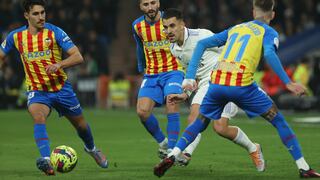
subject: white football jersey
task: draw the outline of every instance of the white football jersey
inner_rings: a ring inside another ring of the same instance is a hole
[[[198,42],[199,41],[203,39],[211,36],[215,34],[210,31],[211,30],[203,29],[191,29],[185,28],[184,38],[184,42],[182,46],[180,46],[176,43],[172,43],[170,47],[170,49],[173,55],[179,59],[182,65],[185,69],[188,67],[190,61],[194,50]],[[209,77],[214,66],[217,63],[220,52],[221,54],[222,48],[218,48],[214,47],[216,48],[208,48],[204,53],[200,61],[199,66],[197,70],[196,78],[199,80]]]

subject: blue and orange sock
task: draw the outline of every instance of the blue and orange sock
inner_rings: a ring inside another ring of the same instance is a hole
[[[168,147],[169,149],[173,149],[175,146],[179,137],[180,129],[180,114],[178,113],[167,114],[168,123],[167,125],[168,143]]]
[[[85,129],[77,129],[78,136],[81,138],[85,145],[88,150],[93,150],[95,146],[94,143],[94,141],[91,131],[89,124],[87,124],[87,128]]]
[[[144,122],[145,121],[141,121],[144,126],[147,130],[154,138],[158,143],[161,143],[165,138],[165,136],[161,130],[159,126],[159,124],[156,118],[152,113],[149,118]]]
[[[273,126],[277,129],[279,135],[283,143],[287,148],[290,153],[294,159],[295,160],[297,160],[302,157],[302,154],[300,146],[296,137],[294,133],[288,124],[285,120],[283,116],[279,111],[278,113],[275,117],[271,122]]]
[[[48,137],[48,135],[46,129],[46,125],[44,124],[34,124],[34,138],[39,151],[42,157],[50,157],[50,143]]]
[[[182,151],[191,143],[192,143],[197,136],[201,131],[206,128],[206,124],[201,121],[200,119],[196,119],[194,122],[187,127],[182,135],[182,136],[177,143],[176,146],[177,147]]]

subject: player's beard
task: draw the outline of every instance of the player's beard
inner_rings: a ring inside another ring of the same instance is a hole
[[[154,13],[156,15],[149,15],[153,12],[151,12],[150,11],[145,15],[153,21],[154,19],[155,21],[155,19],[157,16],[159,12],[159,9],[156,9]]]

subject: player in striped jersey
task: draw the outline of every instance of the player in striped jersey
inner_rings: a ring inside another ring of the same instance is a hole
[[[180,118],[178,105],[166,103],[166,98],[171,94],[182,93],[182,87],[181,87],[184,76],[184,74],[178,60],[170,53],[170,43],[167,39],[162,27],[162,12],[159,11],[160,5],[159,0],[140,0],[139,2],[140,8],[144,15],[135,20],[132,25],[133,29],[133,35],[137,45],[137,51],[138,69],[140,73],[144,72],[143,80],[138,94],[137,113],[142,123],[148,132],[152,135],[159,145],[159,157],[162,158],[166,155],[168,149],[172,149],[175,145],[179,135],[180,129]],[[168,122],[167,129],[168,138],[164,135],[159,126],[158,121],[152,113],[153,108],[165,104]]]
[[[206,29],[190,29],[185,27],[182,12],[176,9],[169,9],[164,12],[163,21],[164,28],[171,43],[171,52],[180,60],[182,65],[187,69],[191,57],[197,42],[205,38],[212,36],[212,32]],[[222,48],[208,48],[204,53],[197,69],[196,76],[198,86],[197,90],[189,94],[184,93],[180,94],[170,95],[168,99],[178,103],[187,99],[190,105],[190,113],[188,117],[188,123],[191,124],[198,116],[201,103],[209,87],[210,75],[213,68],[216,64],[221,53]],[[228,126],[229,119],[235,116],[238,111],[237,106],[230,101],[224,108],[220,119],[212,123],[213,128],[219,135],[232,141],[242,147],[246,149],[249,153],[258,171],[263,171],[265,168],[262,152],[259,144],[253,143],[239,127],[235,126]],[[196,147],[200,140],[201,134],[199,133],[194,141],[184,150],[182,155],[177,157],[177,161],[182,164],[186,164],[190,159],[192,153]]]
[[[67,76],[63,69],[69,67],[79,64],[83,62],[83,58],[77,47],[73,43],[66,33],[58,27],[45,22],[45,8],[46,2],[43,0],[23,0],[22,7],[24,11],[24,16],[29,24],[11,32],[2,43],[0,49],[0,60],[3,60],[6,54],[15,47],[18,51],[24,66],[25,75],[28,92],[28,110],[33,119],[34,125],[34,139],[42,157],[37,160],[37,167],[47,175],[54,175],[54,171],[50,162],[50,146],[46,128],[46,120],[50,113],[52,108],[58,111],[60,116],[65,116],[75,128],[79,136],[84,143],[84,150],[93,157],[99,166],[103,168],[107,168],[107,160],[100,150],[95,147],[94,142],[90,128],[88,124],[85,120],[82,114],[82,109],[69,81],[67,80]],[[67,59],[62,59],[62,51],[65,51],[68,55]]]
[[[237,25],[222,32],[205,39],[199,41],[194,52],[187,70],[186,78],[183,83],[183,87],[192,90],[196,87],[195,75],[200,60],[206,49],[225,45],[224,49],[220,56],[219,61],[212,72],[211,79],[211,83],[202,103],[200,107],[200,116],[194,123],[187,128],[171,153],[158,165],[154,168],[154,174],[160,177],[173,165],[175,159],[188,144],[194,140],[196,136],[205,126],[206,122],[220,119],[223,108],[229,101],[233,102],[246,112],[249,117],[261,116],[273,125],[277,130],[282,141],[295,161],[301,178],[320,178],[320,174],[311,169],[303,157],[299,143],[294,133],[285,120],[283,116],[278,110],[276,106],[268,95],[262,90],[257,85],[253,80],[253,75],[261,58],[264,57],[268,63],[273,69],[291,92],[299,96],[305,94],[306,88],[300,84],[292,82],[284,71],[276,52],[279,44],[277,32],[273,28],[268,25],[275,15],[273,9],[275,4],[274,0],[253,0],[253,15],[255,20],[247,22]]]

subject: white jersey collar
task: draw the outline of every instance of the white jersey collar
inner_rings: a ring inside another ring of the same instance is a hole
[[[190,34],[189,35],[189,31],[188,28],[184,27],[184,40],[182,45],[180,47],[176,41],[174,44],[174,46],[177,46],[175,47],[181,50],[185,44],[187,40],[188,39]]]

